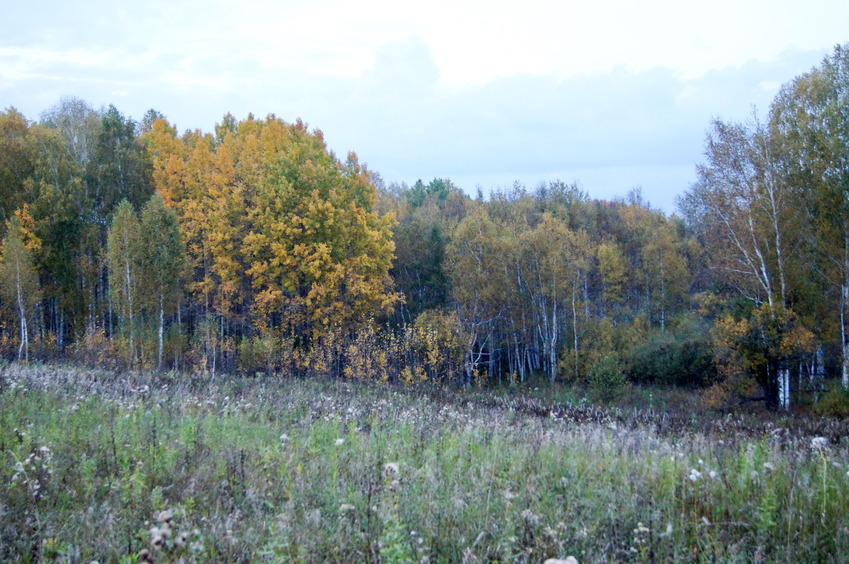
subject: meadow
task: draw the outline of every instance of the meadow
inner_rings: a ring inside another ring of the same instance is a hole
[[[849,423],[837,419],[749,412],[708,412],[671,398],[658,398],[656,406],[597,407],[575,394],[530,389],[493,391],[371,385],[343,380],[219,377],[91,370],[63,366],[10,364],[0,368],[0,562],[540,562],[573,556],[580,562],[849,562]]]

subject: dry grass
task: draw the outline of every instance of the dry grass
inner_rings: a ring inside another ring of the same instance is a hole
[[[598,408],[581,401],[567,403],[541,393],[493,393],[370,386],[339,381],[267,379],[208,379],[186,376],[84,371],[68,367],[11,365],[0,371],[0,558],[4,561],[112,561],[429,562],[541,561],[573,555],[581,562],[634,561],[840,561],[849,551],[849,460],[846,423],[831,419],[699,413],[670,409]]]

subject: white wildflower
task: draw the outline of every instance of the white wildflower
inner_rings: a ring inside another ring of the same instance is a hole
[[[290,437],[286,434],[282,434],[279,439],[281,442],[281,443],[285,444],[289,442],[290,441]]]
[[[647,533],[651,532],[649,531],[651,530],[642,523],[642,522],[638,522],[637,527],[632,532],[636,535]]]
[[[534,513],[529,509],[525,509],[520,514],[527,524],[532,525],[538,525],[540,518],[540,516]]]
[[[397,463],[390,463],[385,464],[383,468],[384,474],[389,475],[399,475],[399,468]]]
[[[773,471],[775,470],[775,468],[773,464],[769,462],[767,462],[763,464],[763,468],[764,470]]]
[[[336,447],[337,446],[341,446],[344,444],[345,440],[341,438],[337,438],[335,442]]]
[[[811,442],[811,447],[815,450],[821,451],[827,449],[829,441],[826,437],[819,436],[812,439]]]
[[[699,480],[702,476],[701,472],[695,469],[691,469],[688,478],[690,481],[695,482]]]
[[[150,528],[149,532],[150,536],[150,543],[155,547],[160,547],[164,541],[161,529],[155,526]]]
[[[716,471],[712,470],[709,473],[709,477],[714,480],[718,478],[718,474]]]

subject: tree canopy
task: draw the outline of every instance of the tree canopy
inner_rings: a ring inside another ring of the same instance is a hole
[[[792,394],[804,386],[817,390],[826,374],[838,374],[849,385],[849,50],[840,45],[819,66],[783,86],[765,116],[738,123],[716,118],[709,126],[696,180],[679,199],[680,218],[650,208],[638,188],[616,202],[592,200],[579,185],[555,181],[529,188],[519,183],[472,199],[448,178],[388,185],[351,152],[342,160],[329,150],[320,131],[270,115],[262,119],[226,114],[212,132],[178,130],[160,112],[149,110],[138,123],[111,106],[97,110],[77,98],[66,98],[31,122],[12,107],[0,114],[0,213],[3,241],[0,353],[9,358],[69,356],[116,365],[341,376],[415,382],[425,379],[461,384],[520,383],[536,378],[586,385],[612,393],[631,382],[704,386],[711,401],[764,398],[771,407],[789,407]]]

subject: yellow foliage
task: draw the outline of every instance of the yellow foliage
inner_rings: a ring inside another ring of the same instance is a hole
[[[352,153],[343,164],[328,151],[320,132],[309,132],[301,121],[289,125],[272,115],[261,121],[251,117],[237,124],[230,115],[227,126],[217,130],[218,138],[196,132],[177,138],[175,129],[163,120],[158,120],[146,137],[154,168],[154,181],[168,204],[177,210],[194,271],[189,288],[197,300],[229,319],[247,310],[262,332],[276,326],[282,335],[292,330],[318,340],[334,327],[354,327],[376,314],[390,311],[401,299],[391,288],[389,273],[394,253],[392,238],[393,216],[379,216],[375,210],[377,193],[367,171]],[[317,354],[310,353],[310,369],[326,370]],[[293,311],[300,312],[294,319],[288,315]]]
[[[22,207],[16,210],[14,214],[18,219],[20,223],[20,231],[24,245],[29,251],[35,255],[42,249],[42,240],[36,235],[36,222],[30,212],[28,204],[24,203]]]
[[[418,316],[414,325],[413,344],[420,356],[424,364],[424,369],[429,379],[433,381],[451,381],[459,377],[462,370],[462,364],[468,338],[464,333],[456,312],[445,312],[438,310],[427,310]]]

